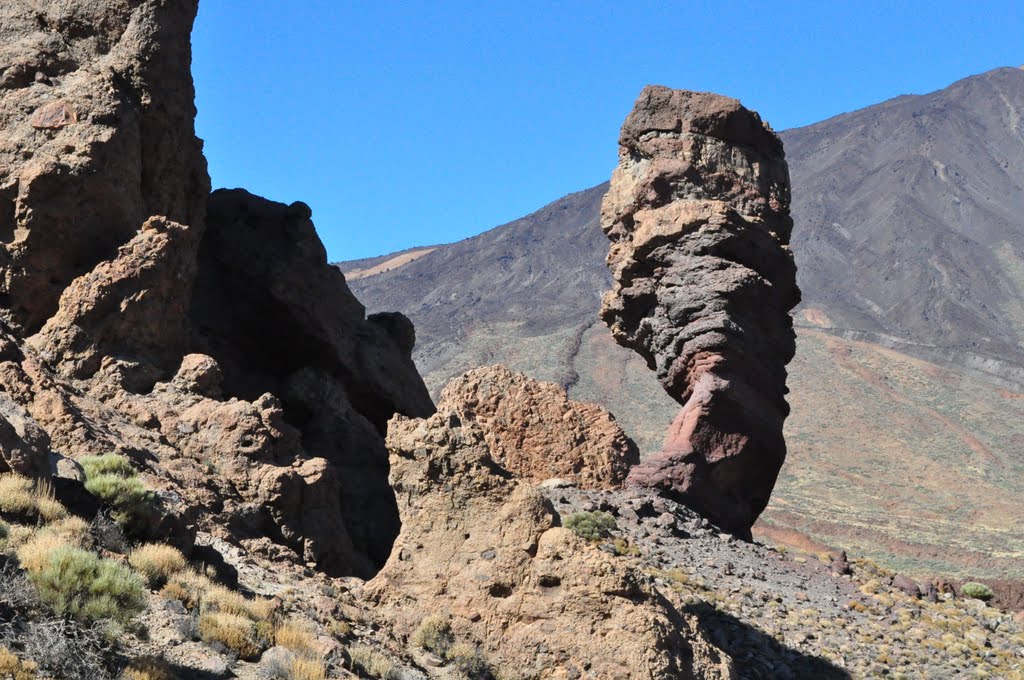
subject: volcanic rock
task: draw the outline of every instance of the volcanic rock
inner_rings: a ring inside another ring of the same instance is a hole
[[[760,117],[727,97],[651,86],[644,89],[620,134],[620,162],[602,206],[602,227],[612,244],[607,262],[613,274],[614,288],[604,296],[601,314],[617,342],[638,352],[656,372],[660,384],[682,407],[666,438],[663,450],[632,470],[627,484],[660,489],[692,506],[727,531],[745,536],[766,504],[785,456],[783,422],[788,413],[785,366],[796,351],[790,309],[799,301],[794,262],[788,246],[792,222],[789,215],[790,185],[782,144]]]
[[[397,506],[387,480],[386,423],[396,413],[427,417],[434,407],[410,357],[416,332],[401,314],[366,315],[338,270],[328,265],[307,205],[274,203],[239,190],[210,195],[202,144],[195,136],[190,34],[198,2],[153,0],[64,2],[17,0],[0,8],[0,314],[0,470],[47,476],[50,458],[115,453],[128,457],[158,501],[152,522],[134,538],[167,540],[189,551],[196,530],[337,575],[371,576],[384,563],[399,529]]]
[[[0,144],[0,292],[4,299],[0,317],[16,328],[34,332],[55,312],[61,295],[70,282],[116,254],[149,217],[158,215],[201,231],[209,185],[202,145],[194,132],[194,90],[190,73],[190,32],[198,0],[167,2],[66,2],[16,0],[0,6],[0,118],[3,122]],[[35,79],[39,72],[53,85]]]
[[[396,416],[389,426],[387,442],[391,455],[392,480],[402,519],[402,530],[388,563],[364,589],[378,616],[402,635],[411,634],[426,616],[447,615],[457,639],[476,643],[495,667],[515,672],[509,677],[725,678],[727,658],[705,638],[693,616],[676,609],[656,593],[651,579],[622,559],[601,551],[563,527],[551,504],[535,486],[509,476],[494,459],[481,426],[443,404],[438,413],[423,421]]]
[[[494,461],[520,478],[540,483],[555,477],[570,481],[584,488],[612,488],[621,485],[630,467],[640,460],[637,449],[608,412],[596,405],[569,400],[564,390],[553,383],[540,382],[501,366],[492,366],[473,370],[451,381],[442,394],[439,404],[458,413],[462,421],[474,423],[481,429]]]

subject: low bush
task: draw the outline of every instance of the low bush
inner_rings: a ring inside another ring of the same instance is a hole
[[[48,484],[10,473],[0,475],[0,514],[10,521],[34,523],[38,521],[48,523],[68,516],[67,510],[54,498],[52,489]]]
[[[37,676],[37,665],[30,661],[23,661],[5,647],[0,647],[0,678],[7,680],[34,680]]]
[[[976,582],[967,582],[961,588],[961,593],[964,597],[986,601],[991,599],[994,595],[992,589],[988,586],[984,584]]]
[[[326,680],[327,676],[327,668],[322,660],[311,658],[296,657],[290,664],[287,671],[287,680]]]
[[[34,573],[41,570],[49,564],[51,555],[56,549],[65,547],[80,548],[88,547],[90,536],[88,524],[76,517],[68,517],[43,528],[24,538],[15,552],[21,565],[26,571]]]
[[[593,512],[580,512],[574,513],[564,520],[564,526],[583,538],[590,541],[596,541],[610,536],[612,531],[616,529],[617,525],[614,516],[607,512],[597,511]]]
[[[251,619],[238,615],[225,612],[213,612],[203,614],[199,619],[198,628],[201,639],[208,644],[220,643],[237,654],[242,660],[254,660],[268,647],[267,640],[263,639],[255,623]]]
[[[140,577],[125,566],[110,560],[102,559],[92,552],[69,546],[62,546],[51,551],[47,562],[42,568],[28,573],[41,598],[56,614],[70,616],[84,622],[103,621],[126,623],[145,609],[145,589]]]
[[[308,654],[313,652],[315,648],[315,639],[308,627],[295,621],[284,621],[274,629],[274,641],[276,645],[286,648],[297,654]]]
[[[144,657],[133,661],[123,672],[121,676],[121,680],[174,680],[175,676],[171,670],[167,662],[161,659],[153,657]]]
[[[177,548],[163,544],[146,544],[132,551],[128,557],[129,564],[145,578],[150,588],[156,589],[164,586],[172,576],[182,571],[187,565],[185,557]]]
[[[77,461],[82,468],[87,479],[109,474],[125,478],[137,476],[137,471],[126,456],[115,454],[105,454],[98,456],[90,456],[81,458]]]
[[[134,476],[125,477],[115,473],[104,473],[97,476],[87,476],[85,487],[88,492],[99,498],[112,509],[112,517],[130,533],[138,534],[144,532],[154,512],[154,497],[152,492],[146,489],[141,480]]]
[[[490,665],[478,648],[474,645],[462,642],[454,645],[447,651],[446,658],[451,665],[467,680],[493,680],[494,675]]]
[[[413,644],[444,659],[446,654],[455,641],[453,633],[448,619],[442,616],[430,616],[425,618],[414,632],[411,639]]]
[[[355,673],[362,673],[364,677],[374,678],[378,680],[397,680],[401,677],[399,670],[393,662],[385,656],[371,647],[363,645],[357,645],[349,648],[349,653],[352,669]]]

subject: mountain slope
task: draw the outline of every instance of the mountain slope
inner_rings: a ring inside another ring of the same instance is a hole
[[[791,169],[797,225],[793,245],[800,272],[805,312],[803,318],[836,331],[901,347],[918,356],[978,369],[1021,385],[1024,372],[1024,234],[1021,217],[1024,211],[1024,69],[1003,68],[960,81],[943,90],[919,97],[903,97],[783,134]]]
[[[1019,445],[1024,435],[1018,398],[1024,374],[1024,314],[1017,313],[1024,270],[1015,253],[1024,253],[1023,145],[1019,120],[1024,114],[1024,70],[1001,69],[963,80],[933,95],[900,98],[784,134],[794,187],[794,246],[805,303],[798,310],[798,354],[790,369],[793,413],[787,424],[790,456],[763,522],[766,531],[795,528],[824,543],[856,548],[914,571],[1023,573],[1024,538],[1012,528],[1024,521]],[[440,247],[398,268],[349,282],[369,309],[401,309],[417,324],[416,362],[435,395],[451,376],[481,364],[499,363],[569,387],[572,398],[599,402],[613,412],[644,453],[654,452],[677,409],[638,357],[616,345],[597,317],[600,294],[611,285],[603,261],[609,245],[597,226],[603,185],[566,197],[526,217],[455,244]],[[962,494],[958,511],[944,519],[924,510],[969,479],[972,492]],[[959,550],[948,550],[954,525]],[[983,558],[998,547],[1003,557],[987,561]],[[347,271],[367,267],[342,263]]]

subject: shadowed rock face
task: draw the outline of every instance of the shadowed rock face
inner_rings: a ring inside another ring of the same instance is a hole
[[[0,471],[45,477],[53,452],[67,458],[116,452],[129,458],[161,500],[153,522],[138,538],[168,540],[187,550],[198,528],[273,559],[313,565],[330,574],[371,576],[386,560],[399,530],[398,510],[387,480],[386,422],[396,413],[426,417],[435,409],[410,357],[416,336],[410,322],[398,313],[367,315],[336,268],[329,266],[305,204],[276,204],[239,190],[211,195],[201,141],[195,135],[190,40],[197,0],[17,0],[0,5],[0,397]]]
[[[757,115],[727,97],[651,86],[644,89],[620,134],[620,162],[602,206],[602,227],[612,244],[607,260],[615,285],[604,297],[601,314],[617,342],[638,352],[656,372],[660,384],[682,407],[666,438],[664,449],[631,471],[627,484],[661,489],[681,499],[729,531],[745,536],[767,502],[786,454],[782,423],[787,415],[785,366],[795,353],[795,340],[789,311],[799,300],[794,261],[788,246],[791,229],[789,177],[781,142]]]

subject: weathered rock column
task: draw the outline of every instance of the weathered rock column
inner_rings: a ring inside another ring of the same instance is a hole
[[[632,469],[626,484],[660,489],[696,509],[724,529],[744,537],[766,505],[785,457],[783,422],[788,413],[785,367],[795,353],[795,340],[789,311],[799,300],[795,264],[788,244],[791,230],[789,177],[782,143],[758,115],[727,97],[647,86],[620,131],[620,160],[602,207],[602,227],[612,243],[608,259],[615,285],[604,297],[601,315],[618,343],[643,355],[665,389],[682,407],[665,440],[664,450]]]

